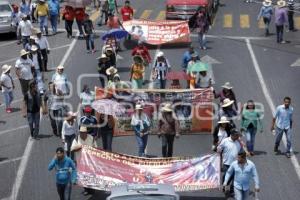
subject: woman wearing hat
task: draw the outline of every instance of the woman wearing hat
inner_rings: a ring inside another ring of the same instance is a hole
[[[220,120],[222,116],[228,117],[227,118],[230,122],[233,127],[235,127],[235,125],[233,121],[233,119],[236,115],[237,117],[237,111],[233,109],[232,104],[233,106],[234,100],[230,100],[229,98],[226,98],[221,104],[219,111],[219,120]]]
[[[143,111],[143,106],[139,104],[138,103],[135,107],[135,112],[132,116],[131,122],[131,126],[132,126],[135,133],[136,138],[138,146],[138,155],[141,157],[145,157],[145,149],[147,145],[148,137],[148,133],[150,126],[150,122],[149,118]]]
[[[15,87],[14,84],[13,80],[10,74],[11,66],[7,65],[3,65],[2,68],[2,73],[0,79],[0,84],[3,95],[7,113],[11,113],[12,112],[11,103],[12,102],[14,97],[13,96],[13,91]]]
[[[69,112],[63,123],[62,130],[62,142],[65,146],[65,150],[67,154],[67,156],[74,160],[74,152],[71,153],[71,146],[73,142],[73,141],[77,135],[78,127],[76,120],[77,113]]]
[[[166,76],[169,71],[170,71],[171,67],[169,62],[162,51],[159,51],[157,54],[156,58],[154,59],[154,63],[152,71],[152,80],[155,81],[157,89],[165,89],[166,85]]]
[[[264,2],[263,0],[262,6],[258,15],[257,20],[259,21],[261,17],[263,17],[263,21],[265,25],[265,36],[269,36],[270,32],[269,31],[269,25],[271,21],[272,13],[273,15],[272,1],[270,0],[265,0]]]
[[[110,62],[110,66],[116,66],[116,53],[113,47],[109,45],[106,45],[102,47],[102,54],[104,54],[108,57]]]
[[[113,81],[114,76],[115,76],[118,71],[115,67],[112,66],[106,70],[106,74],[108,78],[107,79],[108,82],[107,83],[106,88],[110,87],[109,86]]]
[[[242,112],[241,129],[245,132],[247,144],[247,148],[250,153],[250,155],[254,156],[254,151],[255,137],[257,130],[260,129],[260,132],[263,132],[263,126],[261,120],[261,114],[255,109],[255,105],[253,100],[249,100],[246,105]]]
[[[161,118],[158,123],[158,130],[159,132],[157,136],[162,138],[162,156],[165,157],[172,157],[173,153],[173,146],[175,135],[177,139],[180,135],[179,131],[179,124],[178,120],[174,119],[172,105],[170,104],[166,104],[162,109],[161,114]]]
[[[233,86],[229,83],[231,82],[226,82],[225,84],[220,87],[224,88],[218,93],[217,93],[214,91],[215,98],[219,98],[220,99],[220,103],[222,103],[224,99],[228,98],[229,99],[234,101],[234,105],[236,110],[238,110],[238,107],[235,94],[232,89],[233,89]]]
[[[220,120],[219,120],[217,125],[214,129],[213,136],[213,143],[212,150],[215,151],[217,150],[218,143],[219,145],[223,139],[230,136],[230,130],[233,128],[228,119],[224,116],[222,116]]]
[[[134,56],[133,59],[134,62],[131,67],[131,71],[130,80],[132,84],[132,88],[135,89],[141,89],[143,84],[143,79],[145,70],[143,58],[140,56]]]

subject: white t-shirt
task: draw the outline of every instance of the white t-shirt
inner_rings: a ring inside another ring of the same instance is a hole
[[[82,105],[87,106],[87,105],[91,105],[92,103],[95,99],[95,93],[92,91],[90,91],[90,94],[86,93],[87,92],[83,92],[80,94],[80,98],[82,101]]]
[[[225,130],[221,128],[219,128],[218,135],[219,143],[224,139],[228,137],[227,134],[226,130]]]
[[[49,43],[46,37],[42,36],[40,37],[42,38],[37,38],[35,41],[39,46],[41,50],[45,49],[49,50],[50,49],[49,44]]]
[[[78,127],[76,122],[74,121],[72,125],[68,123],[69,122],[65,120],[63,123],[62,130],[62,138],[64,141],[65,137],[65,136],[69,136],[77,133]]]
[[[30,21],[29,20],[23,21],[25,20],[21,20],[19,24],[18,30],[19,29],[21,31],[21,35],[24,36],[28,36],[32,35],[32,31],[33,27]]]
[[[55,73],[52,78],[52,82],[55,84],[56,90],[59,90],[65,95],[69,92],[67,86],[68,83],[67,78],[64,74]]]
[[[33,62],[28,58],[25,60],[21,58],[19,58],[16,62],[15,67],[18,69],[20,69],[20,79],[29,80],[33,79],[32,71],[31,70],[32,65],[33,67]]]
[[[13,87],[12,78],[8,75],[4,73],[2,73],[0,78],[0,82],[7,87],[3,87],[2,85],[2,92],[8,92],[13,90]],[[8,86],[10,89],[7,89]]]
[[[199,74],[199,78],[197,83],[198,83],[200,88],[208,88],[210,85],[211,81],[211,77],[207,74],[206,76],[201,76],[203,75]]]
[[[32,54],[32,60],[34,67],[36,70],[40,70],[39,62],[38,61],[38,57],[37,52],[36,54]]]

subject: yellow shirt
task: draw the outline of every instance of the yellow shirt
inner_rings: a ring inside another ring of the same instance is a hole
[[[46,3],[42,4],[38,4],[36,8],[35,14],[37,17],[40,16],[45,16],[49,14],[49,11],[48,4]]]
[[[133,64],[132,67],[132,79],[139,79],[143,78],[143,76],[145,69],[143,65],[141,64]]]

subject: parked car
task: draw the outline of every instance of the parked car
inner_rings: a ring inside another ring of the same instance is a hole
[[[175,193],[174,187],[172,185],[162,184],[128,184],[124,185],[118,186],[112,188],[111,191],[111,195],[105,200],[179,200],[179,195]]]
[[[12,12],[13,10],[11,5],[8,1],[2,0],[0,2],[0,33],[16,33],[16,26],[12,25]]]
[[[166,3],[166,19],[175,19],[186,20],[190,19],[191,16],[194,15],[197,10],[202,7],[203,8],[207,11],[210,17],[212,17],[214,9],[214,4],[215,0],[167,0]]]

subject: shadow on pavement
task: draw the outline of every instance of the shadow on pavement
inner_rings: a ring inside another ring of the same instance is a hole
[[[16,35],[13,33],[2,33],[4,34],[0,34],[0,41],[7,41],[5,42],[10,41],[16,40]]]
[[[6,157],[0,157],[0,164],[3,160],[4,161],[9,159]]]

